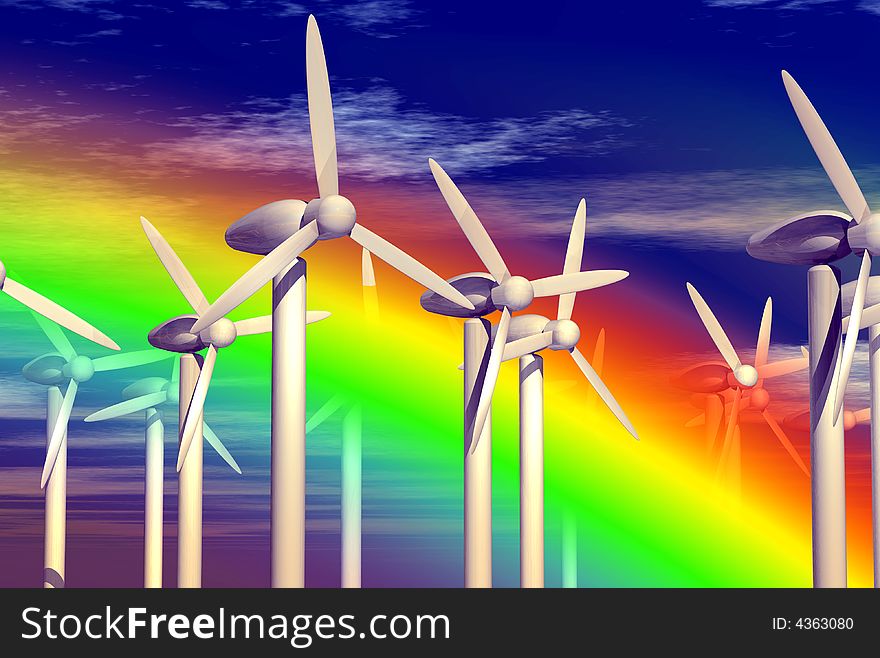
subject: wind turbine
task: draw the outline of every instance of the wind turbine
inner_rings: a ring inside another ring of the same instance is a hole
[[[841,415],[845,391],[858,333],[851,332],[841,350],[840,271],[829,264],[852,253],[862,256],[857,288],[854,293],[853,324],[861,326],[865,290],[870,273],[871,255],[880,245],[879,216],[871,211],[849,167],[827,128],[802,89],[788,73],[782,71],[783,81],[791,103],[814,151],[850,215],[834,211],[816,211],[781,222],[750,237],[747,250],[753,257],[778,263],[811,266],[808,273],[811,404],[811,440],[813,539],[813,578],[815,587],[846,587],[846,529],[844,431]]]
[[[175,359],[170,379],[159,377],[149,377],[137,381],[122,390],[123,401],[95,412],[85,418],[85,422],[103,421],[141,412],[145,413],[145,502],[144,545],[144,588],[162,588],[164,462],[164,418],[160,407],[167,405],[177,407],[179,396],[179,360]],[[241,469],[223,444],[207,423],[203,423],[204,438],[221,457],[236,473],[241,474]]]
[[[869,342],[868,346],[870,385],[870,407],[867,411],[869,417],[880,418],[880,277],[874,276],[869,279],[864,295],[864,308],[859,329],[868,328]],[[880,423],[870,422],[872,473],[872,511],[874,578],[875,588],[880,588]],[[843,286],[841,291],[843,312],[848,313],[852,308],[859,282],[852,282]],[[859,331],[850,331],[850,316],[843,319],[843,331],[847,332],[847,337]],[[844,425],[848,422],[845,416]]]
[[[44,587],[63,587],[65,571],[66,511],[66,433],[62,444],[57,448],[56,455],[60,453],[60,460],[56,457],[59,466],[55,478],[50,480],[46,488],[45,509]],[[118,351],[120,347],[102,332],[61,306],[8,277],[5,264],[0,260],[0,290],[41,316],[99,345]],[[55,421],[62,403],[60,390],[55,386],[50,386],[47,403],[47,447],[53,433]]]
[[[47,414],[47,452],[41,476],[41,488],[45,489],[45,520],[44,587],[63,587],[65,582],[66,517],[67,439],[68,424],[79,385],[90,380],[96,372],[112,371],[154,363],[168,357],[155,349],[93,358],[78,354],[60,327],[35,313],[35,318],[55,350],[32,360],[23,367],[22,374],[29,381],[48,387]],[[67,387],[63,396],[59,387],[67,383]]]
[[[727,424],[716,476],[727,470],[734,493],[738,492],[740,479],[741,445],[738,423],[739,413],[747,408],[758,412],[799,468],[809,477],[810,472],[785,433],[768,409],[771,398],[764,385],[766,379],[794,373],[808,366],[808,352],[802,348],[803,357],[768,363],[772,321],[772,299],[768,297],[762,316],[756,347],[754,367],[742,363],[720,323],[694,285],[687,283],[688,292],[702,322],[726,364],[703,363],[686,371],[674,379],[678,386],[696,393],[719,396],[732,391],[733,396],[728,406]],[[722,416],[707,413],[701,414],[687,422],[686,427],[702,424],[716,423],[708,434],[717,435],[718,425],[726,409],[722,406]]]
[[[465,587],[491,587],[491,403],[512,321],[512,313],[526,309],[534,298],[560,295],[560,319],[551,323],[551,330],[558,339],[574,345],[580,333],[570,318],[574,292],[610,285],[629,275],[623,270],[580,271],[586,218],[586,202],[582,199],[576,212],[562,274],[530,281],[524,277],[512,275],[486,230],[460,190],[437,162],[428,159],[432,174],[450,210],[488,272],[462,274],[448,281],[476,307],[471,311],[449,302],[430,291],[423,294],[420,303],[426,311],[446,316],[466,318],[464,326],[464,493]],[[494,332],[490,322],[483,317],[501,310],[501,318]],[[586,361],[575,349],[576,359]]]
[[[201,587],[202,501],[202,458],[203,408],[212,376],[218,351],[231,345],[237,337],[271,332],[272,328],[272,317],[264,316],[233,322],[224,317],[216,318],[197,331],[194,326],[203,319],[210,306],[201,290],[176,253],[153,225],[142,216],[141,223],[150,243],[178,289],[196,313],[175,317],[157,326],[148,335],[149,342],[160,349],[180,354],[179,421],[179,448],[177,466],[179,480],[178,501],[178,587],[194,588]],[[329,316],[327,312],[308,312],[306,322],[318,321]],[[204,359],[198,353],[206,349]]]
[[[271,581],[273,587],[304,587],[305,493],[305,322],[306,264],[300,255],[317,241],[349,236],[361,246],[410,278],[467,309],[474,308],[471,303],[437,274],[389,242],[358,223],[355,208],[350,200],[339,194],[335,131],[328,75],[321,37],[314,16],[309,16],[306,38],[306,70],[310,126],[319,196],[308,203],[298,200],[281,200],[264,205],[235,222],[226,232],[226,241],[234,249],[265,256],[241,277],[208,308],[192,329],[197,333],[232,311],[271,280],[273,284],[272,301],[273,364],[272,383],[272,442]]]

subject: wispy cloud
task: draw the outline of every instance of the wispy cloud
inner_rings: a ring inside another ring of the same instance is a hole
[[[437,114],[425,108],[408,106],[398,92],[387,86],[375,86],[362,91],[342,90],[333,96],[341,165],[347,175],[370,180],[424,176],[426,158],[441,155],[452,168],[473,173],[485,172],[512,164],[538,162],[557,156],[590,157],[621,147],[628,122],[606,113],[575,108],[533,116],[478,120],[452,114]],[[311,171],[307,101],[302,94],[284,100],[255,99],[245,107],[226,113],[184,117],[174,125],[183,133],[175,138],[150,144],[145,155],[151,166],[170,168],[189,167],[195,160],[215,169],[273,173],[285,171]]]
[[[842,0],[704,0],[705,4],[710,7],[738,9],[753,8],[796,11],[801,10],[806,10],[819,7],[840,7]],[[860,0],[854,4],[856,9],[880,15],[880,0]]]
[[[300,17],[313,13],[320,19],[328,19],[354,30],[380,38],[392,37],[416,26],[414,19],[421,13],[411,0],[311,0],[307,2],[292,2],[285,0],[185,0],[181,2],[170,2],[167,8],[158,2],[134,7],[140,10],[152,10],[167,11],[180,9],[181,5],[192,10],[258,12],[270,19]],[[0,0],[0,7],[9,7],[28,10],[51,9],[93,14],[102,19],[113,20],[130,15],[134,8],[119,0]]]

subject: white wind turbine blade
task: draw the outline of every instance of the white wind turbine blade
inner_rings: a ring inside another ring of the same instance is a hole
[[[784,431],[766,409],[762,411],[762,415],[767,423],[789,455],[802,471],[810,478],[810,472]]]
[[[605,329],[601,328],[597,337],[597,341],[594,350],[590,363],[599,378],[601,378],[604,365],[605,349]],[[591,387],[589,390],[585,408],[592,409],[597,396],[595,389]]]
[[[786,71],[782,71],[782,78],[790,100],[797,116],[817,156],[840,197],[856,222],[860,222],[870,215],[871,211],[849,167],[827,128],[812,104],[797,82]]]
[[[802,357],[782,360],[773,363],[767,364],[758,369],[759,376],[762,380],[765,379],[779,377],[801,371],[809,367],[809,357],[807,352]]]
[[[336,143],[333,112],[327,67],[320,33],[314,16],[309,15],[306,39],[306,69],[308,104],[312,145],[319,193],[321,198],[338,194],[338,177]]]
[[[237,336],[244,336],[268,333],[272,331],[272,315],[265,315],[234,322]]]
[[[84,418],[85,422],[94,422],[112,419],[138,412],[164,404],[167,400],[167,393],[164,391],[157,392],[141,396],[120,402],[95,412]]]
[[[179,386],[180,364],[180,360],[179,355],[175,355],[173,362],[171,381],[171,384],[176,390]]]
[[[178,472],[182,469],[187,454],[203,412],[204,405],[216,360],[217,350],[214,346],[210,345],[203,363],[190,404],[186,412],[183,426],[180,436],[180,445],[176,467]]]
[[[845,338],[840,367],[836,379],[835,420],[839,415],[843,407],[848,380],[855,354],[859,331],[847,331]],[[870,278],[871,258],[870,253],[865,249],[854,295],[850,319],[854,327],[860,325],[868,284]]]
[[[586,226],[586,201],[582,197],[577,209],[570,234],[562,274],[576,273],[581,269]],[[566,319],[571,319],[575,302],[576,292],[561,294],[558,301],[557,320]]]
[[[772,298],[768,297],[761,320],[756,347],[755,361],[754,366],[758,372],[759,378],[757,386],[760,387],[762,382],[761,377],[761,368],[766,365],[768,358],[771,335],[772,319]]]
[[[739,368],[742,364],[729,339],[715,316],[703,298],[692,284],[687,283],[687,289],[693,303],[700,317],[710,336],[724,359],[734,372]]]
[[[53,469],[62,444],[63,436],[67,428],[78,386],[76,380],[70,380],[57,416],[48,445],[46,458],[41,477],[41,489],[45,488]]]
[[[865,329],[877,324],[880,324],[880,304],[877,304],[863,309],[860,322],[859,330]],[[843,318],[842,326],[842,330],[845,334],[849,332],[850,322],[850,317]]]
[[[706,416],[705,413],[701,413],[694,417],[693,417],[686,422],[684,426],[686,428],[691,428],[699,426],[705,424],[706,420]]]
[[[121,349],[116,343],[102,332],[63,307],[8,277],[0,284],[0,289],[33,311],[71,331],[95,343],[113,350]]]
[[[461,192],[439,164],[429,158],[429,164],[436,183],[453,215],[459,224],[468,240],[485,266],[496,282],[501,283],[510,277],[510,273],[495,245],[480,221]]]
[[[32,312],[33,316],[53,346],[62,356],[69,361],[76,356],[75,350],[67,337],[59,326],[38,313]]]
[[[628,277],[629,273],[622,270],[595,270],[551,276],[531,281],[535,297],[543,297],[570,294],[606,286],[622,280]]]
[[[236,473],[241,474],[241,469],[228,450],[209,426],[203,420],[203,432],[205,440],[217,453]]]
[[[318,427],[330,417],[343,405],[343,397],[338,395],[332,398],[319,408],[308,420],[306,424],[306,433],[309,433]]]
[[[870,407],[854,411],[854,416],[856,424],[861,424],[865,423],[870,422],[871,418],[871,411]]]
[[[577,348],[573,348],[570,353],[573,359],[599,396],[615,416],[633,437],[638,440],[638,434],[623,410],[599,376],[585,357],[581,354]]]
[[[191,329],[191,333],[197,333],[227,315],[245,301],[288,266],[304,251],[315,243],[318,237],[317,223],[313,221],[300,229],[265,256],[226,290],[200,317]]]
[[[124,353],[102,357],[93,360],[95,372],[111,371],[141,366],[173,358],[175,354],[156,349],[144,350]]]
[[[476,449],[489,412],[491,408],[492,400],[500,369],[509,329],[511,315],[509,309],[504,307],[490,351],[490,355],[481,388],[476,413],[474,417],[473,440],[470,447],[470,454],[474,453]]]
[[[372,260],[371,253],[368,249],[362,247],[362,286],[372,287],[376,285],[375,273]]]
[[[179,290],[197,314],[202,314],[208,309],[209,305],[207,300],[196,282],[174,250],[161,234],[143,215],[141,221],[142,227],[150,243],[161,262]]]
[[[456,304],[470,310],[474,309],[473,304],[461,293],[445,280],[417,260],[389,242],[361,225],[356,223],[349,236],[356,242],[399,271],[428,289]]]
[[[238,336],[243,336],[268,333],[272,331],[272,315],[266,315],[234,322],[236,330]],[[331,316],[331,313],[326,311],[307,311],[306,318],[306,324],[310,324],[318,322]]]
[[[537,334],[506,343],[503,354],[502,361],[506,361],[519,358],[525,355],[534,353],[546,348],[552,343],[552,332],[543,332]]]
[[[737,423],[738,415],[742,399],[743,389],[737,388],[735,392],[733,402],[730,410],[721,453],[716,470],[715,479],[719,480],[724,470],[727,466],[729,456],[733,443],[733,438]]]

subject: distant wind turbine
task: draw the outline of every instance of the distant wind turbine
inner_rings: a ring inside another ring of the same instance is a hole
[[[151,344],[163,350],[180,354],[179,423],[179,447],[177,465],[179,476],[178,507],[178,587],[193,588],[201,587],[202,547],[202,458],[203,408],[212,376],[218,350],[228,347],[240,336],[267,333],[272,330],[272,316],[264,316],[233,322],[224,317],[219,317],[196,331],[195,326],[204,316],[210,306],[202,291],[177,255],[155,227],[146,218],[141,218],[143,228],[153,248],[178,289],[196,313],[175,317],[154,328],[147,337]],[[322,320],[330,315],[325,312],[309,312],[306,316],[306,323]],[[207,348],[204,358],[198,353]]]
[[[110,371],[150,364],[168,357],[155,349],[111,355],[94,359],[78,354],[60,327],[39,315],[34,315],[55,350],[32,360],[23,367],[22,375],[30,381],[48,387],[47,418],[47,451],[41,477],[41,488],[45,489],[46,522],[45,529],[44,587],[63,587],[65,580],[67,448],[67,436],[68,424],[79,385],[90,380],[96,372]],[[63,396],[60,387],[66,383],[67,387]]]
[[[150,377],[139,380],[123,389],[122,393],[123,401],[93,413],[85,418],[85,422],[105,421],[136,413],[145,413],[145,491],[144,556],[144,588],[162,588],[164,470],[164,417],[160,407],[169,406],[178,407],[180,361],[175,359],[170,379],[159,377]],[[205,421],[203,428],[205,440],[235,472],[241,474],[241,469],[218,437]]]

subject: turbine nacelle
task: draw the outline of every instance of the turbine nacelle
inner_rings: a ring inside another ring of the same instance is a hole
[[[137,381],[125,387],[121,393],[123,399],[128,400],[164,391],[171,393],[172,386],[170,381],[162,377],[148,377]]]
[[[161,324],[148,333],[148,342],[156,348],[177,353],[194,353],[205,349],[208,345],[202,340],[201,335],[192,333],[191,329],[198,318],[196,315],[183,315],[171,319]]]
[[[148,340],[153,346],[163,350],[179,353],[193,353],[201,351],[211,345],[219,349],[231,345],[238,335],[234,323],[226,318],[221,318],[195,335],[191,330],[199,316],[194,315],[183,315],[171,319],[153,329],[148,335]]]
[[[268,203],[248,213],[232,224],[225,233],[226,242],[232,249],[265,256],[301,228],[304,212],[307,204],[300,200],[287,199]]]
[[[330,239],[349,235],[356,224],[356,211],[352,202],[343,196],[336,194],[322,198],[314,199],[306,205],[303,215],[303,225],[316,221],[319,232],[319,239]]]
[[[68,361],[62,355],[55,353],[40,356],[27,363],[22,369],[22,376],[29,381],[38,384],[46,386],[56,386],[65,382],[68,378],[61,374]]]
[[[714,362],[707,362],[696,365],[676,374],[671,378],[671,382],[674,386],[699,395],[702,402],[706,394],[716,394],[730,389],[730,383],[728,377],[731,373],[731,369],[725,364]],[[701,402],[696,406],[703,406]]]
[[[430,289],[420,296],[420,305],[429,312],[450,317],[473,318],[484,316],[497,310],[492,300],[492,292],[498,285],[490,274],[476,272],[462,274],[447,280],[449,284],[468,299],[474,306],[473,311],[448,300]]]
[[[845,257],[852,252],[850,228],[853,222],[852,217],[842,212],[820,210],[785,220],[752,235],[747,242],[747,252],[756,259],[782,264],[811,266],[830,263]]]

